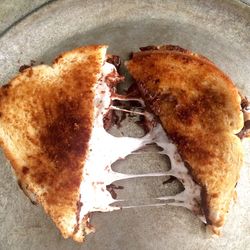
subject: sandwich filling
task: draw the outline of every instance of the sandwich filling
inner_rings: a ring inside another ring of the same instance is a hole
[[[119,110],[119,108],[112,106],[112,100],[121,99],[113,90],[114,85],[120,80],[115,66],[111,63],[105,62],[103,66],[102,74],[99,80],[95,86],[94,115],[94,122],[91,137],[89,143],[89,148],[83,171],[83,176],[80,191],[80,203],[79,224],[85,223],[85,234],[93,231],[89,223],[89,214],[96,211],[107,212],[122,209],[114,204],[117,200],[112,197],[111,193],[107,190],[107,186],[116,181],[125,179],[141,177],[168,176],[174,176],[182,183],[185,189],[184,191],[174,196],[158,197],[159,204],[150,204],[153,206],[165,205],[166,204],[186,207],[194,212],[205,222],[204,217],[200,208],[200,197],[201,189],[199,185],[194,182],[181,158],[178,153],[175,145],[170,141],[161,125],[157,121],[153,115],[147,112],[142,113],[152,125],[146,135],[140,138],[122,137],[116,137],[108,133],[105,129],[104,117],[113,109]],[[133,152],[151,143],[156,143],[162,149],[159,153],[168,156],[171,162],[171,168],[168,172],[161,173],[143,174],[139,175],[123,174],[112,170],[111,165],[119,159],[124,158]],[[142,99],[135,99],[143,103]],[[164,204],[159,202],[164,200]],[[124,96],[123,100],[127,100]]]

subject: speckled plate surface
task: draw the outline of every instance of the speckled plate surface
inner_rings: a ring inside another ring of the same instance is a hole
[[[232,78],[240,89],[250,97],[250,7],[237,1],[221,0],[200,1],[196,0],[184,1],[107,1],[61,0],[51,2],[19,22],[0,37],[0,80],[3,85],[17,72],[20,65],[29,63],[31,59],[41,62],[50,63],[55,56],[62,51],[86,44],[108,44],[110,53],[122,55],[123,60],[127,58],[130,51],[136,50],[141,46],[152,44],[176,44],[203,54],[212,60]],[[64,240],[56,228],[40,207],[33,206],[19,189],[12,175],[9,164],[1,152],[0,181],[0,249],[37,249],[91,249],[95,250],[114,249],[214,249],[249,249],[250,243],[250,203],[248,197],[250,190],[248,167],[244,167],[239,185],[239,196],[238,201],[232,209],[221,238],[212,238],[206,234],[204,225],[191,213],[183,208],[172,207],[133,209],[103,214],[99,213],[95,214],[92,222],[96,228],[97,232],[87,237],[86,243],[81,245],[69,240]],[[125,183],[126,191],[124,195],[133,196],[138,199],[177,192],[179,188],[177,183],[166,186],[161,185],[163,180],[159,178]],[[152,152],[142,156],[132,156],[127,159],[116,164],[116,168],[124,172],[147,172],[155,170],[165,170],[167,163],[156,154]],[[130,134],[140,133],[131,124],[125,127],[125,133]]]

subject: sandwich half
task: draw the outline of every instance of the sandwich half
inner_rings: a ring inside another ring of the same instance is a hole
[[[88,169],[84,168],[93,157],[91,156],[94,131],[98,130],[100,143],[103,135],[110,138],[104,129],[103,120],[108,113],[108,109],[111,102],[111,94],[116,84],[121,79],[118,74],[114,65],[108,61],[114,62],[111,57],[106,57],[107,46],[86,46],[64,53],[57,57],[51,66],[45,65],[30,67],[24,70],[8,83],[0,88],[0,144],[5,154],[12,166],[20,186],[27,195],[42,205],[44,209],[50,216],[65,238],[71,237],[77,241],[83,241],[85,235],[92,230],[88,222],[88,214],[93,208],[90,203],[84,214],[80,212],[84,206],[83,202],[89,198],[89,204],[92,200],[87,191],[86,196],[81,195],[84,177],[88,175]],[[109,126],[108,118],[105,127]],[[101,127],[101,133],[97,127]]]
[[[176,146],[181,157],[195,182],[201,186],[201,207],[207,223],[215,234],[219,234],[221,228],[225,222],[225,218],[235,193],[235,187],[239,178],[240,169],[243,163],[243,150],[240,138],[236,135],[243,129],[244,123],[240,94],[229,77],[220,70],[213,62],[202,56],[177,46],[166,45],[164,46],[148,46],[132,54],[132,58],[127,63],[127,68],[134,79],[141,94],[147,105],[158,118],[164,129]]]

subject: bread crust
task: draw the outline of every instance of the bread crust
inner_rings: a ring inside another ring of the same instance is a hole
[[[225,74],[207,58],[177,46],[165,45],[147,49],[133,54],[132,58],[127,64],[127,68],[135,80],[140,91],[150,109],[158,116],[165,130],[177,146],[182,158],[187,164],[195,181],[202,186],[202,205],[208,224],[212,225],[212,229],[215,233],[219,233],[219,228],[223,225],[238,179],[243,160],[243,152],[240,140],[236,135],[243,127],[243,116],[240,105],[241,99],[236,88],[230,78]]]
[[[43,65],[31,67],[19,74],[6,85],[2,86],[0,90],[0,144],[6,156],[10,162],[22,187],[35,195],[36,199],[50,216],[65,238],[74,237],[79,207],[80,187],[84,162],[88,148],[88,142],[91,135],[93,121],[94,93],[93,88],[101,75],[101,68],[104,63],[107,46],[86,46],[64,53],[57,57],[51,66]],[[78,237],[74,240],[83,241],[84,236]]]

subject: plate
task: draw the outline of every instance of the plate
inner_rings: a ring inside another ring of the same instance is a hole
[[[6,83],[22,64],[27,64],[32,60],[39,62],[49,63],[60,52],[86,44],[109,44],[109,53],[121,55],[123,61],[127,59],[130,52],[136,50],[140,47],[152,44],[176,44],[205,55],[212,60],[233,79],[236,84],[246,95],[250,96],[250,7],[237,1],[222,0],[200,1],[196,0],[184,1],[155,1],[107,1],[62,0],[50,2],[18,22],[0,37],[0,83]],[[248,249],[250,244],[250,204],[248,197],[244,195],[250,192],[248,168],[244,167],[242,173],[242,177],[238,185],[239,189],[245,192],[239,192],[238,201],[232,208],[228,219],[223,231],[223,236],[219,238],[213,238],[206,233],[204,225],[190,212],[183,208],[171,207],[130,209],[108,213],[96,213],[92,221],[96,228],[96,233],[88,236],[85,244],[81,245],[70,240],[64,240],[52,222],[43,212],[42,208],[33,206],[22,193],[13,177],[9,164],[1,152],[0,185],[0,249],[115,249],[239,249]],[[133,183],[127,182],[123,184],[127,187],[125,195],[139,199],[160,195],[165,192],[176,193],[179,189],[178,182],[168,186],[162,186],[162,179],[143,179]],[[142,156],[131,156],[127,159],[118,163],[115,167],[125,172],[163,170],[167,165],[165,160],[160,158],[156,153],[151,152]],[[127,134],[140,133],[135,129],[131,129],[131,125],[124,128]],[[126,73],[123,68],[121,72]]]

